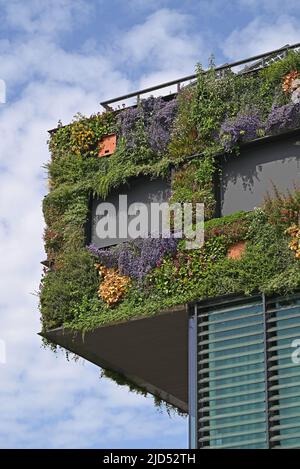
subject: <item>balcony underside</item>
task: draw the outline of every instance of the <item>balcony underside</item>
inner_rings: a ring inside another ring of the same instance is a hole
[[[188,408],[188,314],[185,306],[180,306],[151,317],[133,320],[121,323],[100,327],[93,331],[85,333],[84,338],[81,333],[62,328],[53,329],[43,333],[41,335],[56,344],[82,357],[100,367],[118,372],[135,384],[144,388],[150,393],[186,412]]]

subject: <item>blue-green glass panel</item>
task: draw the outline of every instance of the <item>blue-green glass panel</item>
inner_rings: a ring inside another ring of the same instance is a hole
[[[267,307],[268,321],[268,329],[270,336],[268,342],[268,348],[271,358],[269,361],[269,371],[271,375],[269,383],[270,395],[270,410],[272,416],[270,420],[270,439],[272,447],[279,448],[289,447],[300,448],[300,365],[292,362],[292,353],[294,349],[291,344],[295,337],[300,339],[300,297],[299,297],[284,298],[278,299],[268,303]]]
[[[200,314],[198,319],[199,331],[198,337],[201,348],[198,357],[199,368],[198,373],[199,378],[198,385],[200,393],[199,405],[200,411],[200,426],[199,439],[201,447],[235,448],[256,443],[262,447],[266,447],[265,389],[264,382],[265,372],[264,349],[264,326],[262,304],[253,304],[250,298],[249,304],[232,304],[232,309],[222,306],[222,311],[218,312],[217,308],[211,310],[209,314]]]

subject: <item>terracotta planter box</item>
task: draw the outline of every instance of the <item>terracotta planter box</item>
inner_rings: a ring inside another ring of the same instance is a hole
[[[227,257],[231,259],[240,259],[246,248],[246,243],[245,241],[241,241],[233,245],[229,248],[227,253]]]
[[[116,134],[111,134],[103,137],[102,138],[99,143],[99,151],[98,156],[100,157],[109,156],[114,153],[114,152],[116,148]]]

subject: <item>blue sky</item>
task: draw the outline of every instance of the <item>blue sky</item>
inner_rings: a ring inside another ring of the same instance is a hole
[[[86,362],[68,362],[63,353],[55,354],[42,348],[40,338],[36,335],[40,328],[37,298],[35,294],[38,288],[41,273],[40,260],[44,258],[42,242],[43,222],[41,211],[41,200],[47,189],[44,165],[49,157],[46,144],[47,130],[54,127],[59,119],[67,124],[77,112],[88,114],[99,111],[101,100],[192,73],[197,62],[205,64],[212,53],[219,64],[300,41],[299,27],[300,3],[294,0],[284,3],[277,0],[169,0],[42,0],[9,0],[0,0],[0,78],[7,82],[7,103],[0,106],[0,341],[6,341],[6,363],[0,365],[0,448],[185,448],[187,444],[187,420],[181,417],[169,417],[166,412],[158,413],[151,399],[135,395],[105,379],[100,379],[100,370]]]

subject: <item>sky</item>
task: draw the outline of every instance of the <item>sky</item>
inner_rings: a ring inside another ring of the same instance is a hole
[[[47,192],[46,173],[43,168],[49,157],[47,146],[47,130],[57,126],[58,119],[67,124],[77,112],[88,115],[100,110],[100,101],[193,73],[198,62],[206,66],[212,53],[218,65],[300,41],[298,27],[300,16],[300,2],[296,0],[285,2],[273,0],[59,0],[0,0],[0,79],[5,80],[7,92],[6,103],[0,106],[0,353],[5,344],[6,360],[0,360],[0,448],[187,448],[187,418],[156,411],[151,397],[138,396],[100,376],[100,369],[84,361],[68,361],[62,352],[55,354],[42,346],[38,333],[40,329],[37,292],[41,275],[40,261],[44,259],[42,236],[44,227],[41,209],[42,196]]]

